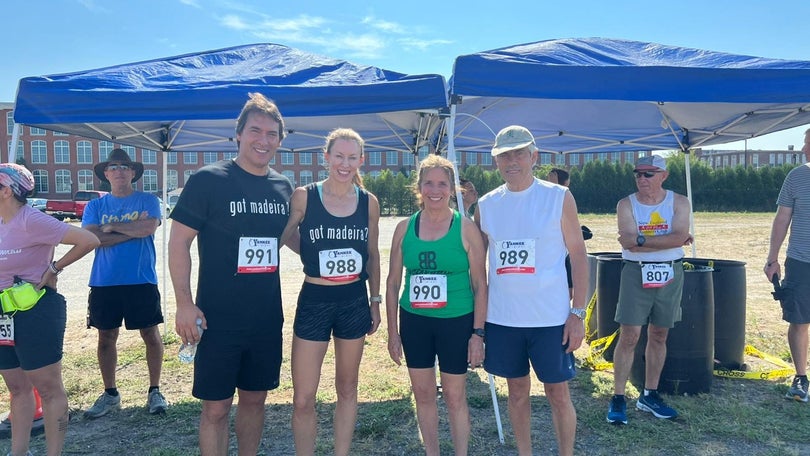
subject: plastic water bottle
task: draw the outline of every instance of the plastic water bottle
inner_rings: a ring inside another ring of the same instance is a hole
[[[179,350],[178,357],[181,363],[188,364],[193,362],[195,358],[198,343],[193,343],[189,344],[182,344]],[[202,323],[202,319],[198,318],[196,320],[197,329],[200,336],[201,337],[203,333]]]

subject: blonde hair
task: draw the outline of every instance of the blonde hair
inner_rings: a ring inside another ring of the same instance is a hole
[[[361,158],[364,156],[364,139],[354,130],[350,128],[335,128],[327,135],[324,150],[325,154],[331,154],[331,148],[338,139],[350,141],[354,141],[358,144]],[[355,173],[353,180],[354,184],[361,188],[364,188],[362,177],[358,168]]]
[[[444,170],[448,177],[451,188],[451,194],[455,194],[455,170],[452,162],[442,156],[431,154],[421,161],[419,165],[419,169],[417,175],[417,180],[412,187],[412,190],[416,198],[419,208],[423,210],[424,206],[421,196],[420,188],[423,182],[424,176],[427,171],[437,168]]]

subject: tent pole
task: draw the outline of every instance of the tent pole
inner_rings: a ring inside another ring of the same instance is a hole
[[[168,204],[167,176],[168,172],[168,152],[163,151],[162,170],[163,177],[161,213],[163,213],[163,220],[161,220],[162,230],[162,259],[163,263],[162,274],[162,303],[164,319],[162,329],[164,340],[167,335],[166,319],[167,313],[167,292],[168,276],[167,272],[168,232],[167,224],[169,215],[166,209]]]
[[[691,149],[684,149],[685,159],[685,169],[687,193],[687,198],[689,202],[689,221],[690,233],[693,237],[693,241],[691,245],[692,257],[697,257],[696,250],[696,243],[694,239],[695,235],[694,215],[693,204],[691,180],[691,174],[690,161]]]
[[[8,157],[8,163],[16,163],[16,154],[18,147],[19,137],[21,133],[21,129],[20,124],[15,122],[13,126],[11,146],[9,150]]]

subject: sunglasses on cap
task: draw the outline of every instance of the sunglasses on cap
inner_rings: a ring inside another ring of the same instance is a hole
[[[654,177],[656,174],[662,172],[660,171],[634,171],[634,172],[636,179],[640,179],[641,177],[648,178],[648,179]]]
[[[127,164],[121,163],[123,164],[110,164],[106,166],[105,171],[114,171],[121,170],[126,171],[131,169],[131,166]]]

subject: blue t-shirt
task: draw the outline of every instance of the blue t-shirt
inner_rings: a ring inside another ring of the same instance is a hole
[[[111,246],[97,248],[90,276],[89,287],[145,284],[157,284],[156,265],[156,255],[154,243],[154,234],[146,237],[133,239]],[[160,205],[156,196],[142,192],[136,191],[124,198],[115,197],[111,193],[89,202],[86,207],[82,220],[82,226],[95,225],[102,225],[114,222],[127,222],[152,218],[161,219]]]

